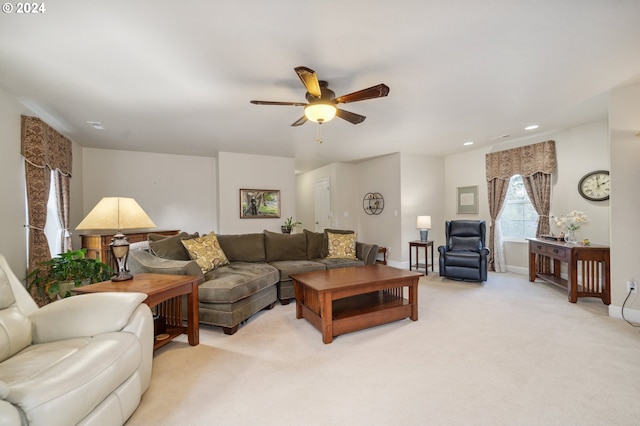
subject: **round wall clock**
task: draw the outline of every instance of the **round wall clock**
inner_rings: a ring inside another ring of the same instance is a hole
[[[583,177],[581,179],[578,184],[578,192],[585,199],[593,201],[603,201],[609,199],[610,193],[610,185],[609,172],[604,170],[599,170],[588,173]]]

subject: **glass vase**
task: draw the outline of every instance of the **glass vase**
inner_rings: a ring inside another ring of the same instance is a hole
[[[573,244],[576,243],[577,240],[575,234],[575,230],[568,230],[564,237],[565,242]]]

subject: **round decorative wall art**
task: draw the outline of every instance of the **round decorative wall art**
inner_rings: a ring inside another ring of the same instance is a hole
[[[372,193],[370,192],[364,195],[363,202],[363,208],[365,212],[369,215],[379,215],[383,211],[384,207],[384,198],[380,193],[374,192]]]

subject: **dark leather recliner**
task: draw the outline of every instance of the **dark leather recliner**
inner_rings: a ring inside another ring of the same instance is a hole
[[[485,247],[486,221],[455,220],[445,222],[446,245],[437,247],[440,254],[439,265],[439,275],[448,278],[467,281],[486,281],[489,249]]]

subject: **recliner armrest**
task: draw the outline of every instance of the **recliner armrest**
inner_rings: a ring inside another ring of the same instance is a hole
[[[91,337],[102,333],[121,331],[128,324],[132,314],[136,309],[148,296],[142,293],[128,293],[106,292],[75,296],[59,300],[44,306],[29,316],[32,326],[33,343],[42,343],[80,337]]]
[[[195,261],[191,261],[175,260],[162,258],[148,252],[141,250],[131,250],[129,255],[128,262],[129,269],[133,273],[153,273],[196,276],[200,277],[200,283],[205,279],[201,269]]]
[[[375,264],[378,253],[378,245],[374,244],[360,242],[356,242],[356,257],[361,260],[365,262],[365,265],[371,264]]]

